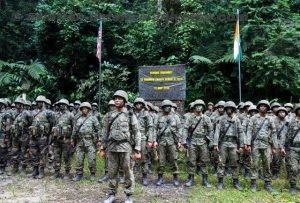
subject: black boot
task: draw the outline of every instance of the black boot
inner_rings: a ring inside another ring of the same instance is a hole
[[[132,195],[126,195],[126,198],[124,203],[133,203]]]
[[[11,176],[12,176],[16,174],[18,171],[18,165],[13,165],[12,170],[6,175]]]
[[[156,183],[157,186],[161,186],[164,182],[163,178],[163,174],[158,174],[158,179]]]
[[[108,179],[108,172],[105,171],[105,174],[101,177],[100,178],[98,181],[100,183],[106,182]]]
[[[63,180],[70,180],[70,171],[68,170],[66,170],[64,176],[63,175]]]
[[[197,165],[197,169],[196,172],[198,176],[199,174],[199,177],[202,173],[202,166],[201,165]]]
[[[250,187],[252,192],[256,192],[257,188],[256,180],[255,179],[251,179],[251,186]]]
[[[90,177],[90,181],[95,181],[95,172],[91,172]]]
[[[104,203],[113,203],[115,200],[115,195],[114,194],[110,194],[106,200],[104,200]]]
[[[186,187],[190,187],[194,185],[194,174],[190,174],[188,177],[188,180],[185,185]]]
[[[270,193],[274,192],[273,191],[273,187],[272,189],[271,182],[269,181],[265,181],[264,188]]]
[[[28,173],[27,177],[32,177],[33,178],[37,177],[39,173],[38,168],[39,167],[35,166],[34,165],[33,170],[29,175]]]
[[[145,173],[143,173],[142,178],[142,183],[145,187],[146,186],[148,185],[148,181],[147,174]]]
[[[245,169],[244,178],[246,179],[250,179],[250,174],[249,169]]]
[[[233,179],[233,187],[238,190],[241,191],[242,189],[242,188],[239,183],[239,180],[237,179]]]
[[[0,167],[0,175],[3,175],[5,170],[4,171],[4,167]]]
[[[20,173],[21,176],[25,176],[26,174],[26,166],[23,165],[21,168]]]
[[[291,195],[296,195],[296,183],[291,183],[290,190],[289,191]]]
[[[223,188],[224,183],[223,182],[223,177],[219,178],[218,179],[218,183],[217,188],[220,190],[224,189]]]
[[[44,177],[44,167],[40,167],[39,170],[39,176],[38,174],[37,179],[43,179]]]
[[[54,174],[49,178],[53,180],[59,178],[60,176],[59,170],[55,170]]]
[[[203,175],[202,178],[202,185],[207,188],[211,188],[211,185],[209,184],[207,175]]]
[[[80,181],[82,179],[83,175],[81,174],[76,174],[76,175],[72,180],[76,182]]]
[[[179,186],[178,174],[173,174],[173,185],[177,187]]]
[[[273,176],[272,174],[272,180],[274,180],[278,179],[279,175],[279,172],[277,170],[273,170],[273,174],[272,172]]]

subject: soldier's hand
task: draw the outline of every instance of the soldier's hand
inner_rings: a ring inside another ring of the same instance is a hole
[[[154,143],[150,142],[147,143],[148,147],[152,148]]]
[[[244,150],[241,146],[238,151],[238,153],[243,153],[244,151]]]
[[[182,144],[185,149],[188,149],[188,145],[185,143],[183,144]]]
[[[100,157],[103,159],[107,158],[106,157],[106,153],[104,149],[101,149],[99,152]]]
[[[4,139],[3,142],[6,146],[8,143],[8,139]]]
[[[70,144],[73,149],[75,146],[75,144],[74,139],[73,141],[72,139]]]
[[[178,145],[176,146],[178,150],[179,149],[181,148],[181,143],[180,142],[176,144]]]
[[[97,147],[100,148],[101,148],[102,143],[100,142],[102,141],[98,141],[97,143]]]
[[[213,149],[218,152],[219,152],[219,149],[217,145],[214,145]]]
[[[247,153],[251,153],[252,150],[250,145],[247,145],[245,149]]]
[[[153,148],[157,148],[158,144],[156,141],[153,143]]]
[[[141,158],[141,153],[137,151],[135,151],[133,155],[133,159],[134,161],[142,159]]]
[[[284,148],[280,148],[282,149],[280,151],[282,156],[285,156],[286,154],[286,152]]]
[[[272,153],[273,155],[276,154],[276,148],[272,148]]]

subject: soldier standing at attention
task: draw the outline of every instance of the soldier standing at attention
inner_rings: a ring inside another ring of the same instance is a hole
[[[108,170],[109,178],[109,194],[108,198],[103,203],[110,203],[114,202],[117,191],[119,178],[118,177],[119,169],[123,170],[125,177],[125,183],[124,183],[126,198],[126,203],[130,203],[133,202],[132,197],[133,193],[133,189],[134,179],[132,170],[131,159],[131,154],[134,161],[141,158],[140,150],[141,136],[139,130],[137,117],[133,114],[129,114],[125,106],[126,102],[128,102],[128,95],[124,90],[119,90],[114,93],[113,97],[115,104],[116,109],[111,115],[110,122],[108,128],[108,133],[102,139],[102,144],[100,154],[103,158],[107,155],[109,172]]]
[[[234,102],[230,101],[225,103],[225,107],[226,115],[222,117],[219,121],[216,126],[214,137],[214,150],[220,153],[220,161],[218,169],[218,182],[217,189],[223,189],[223,181],[225,166],[227,159],[230,166],[232,170],[232,174],[233,184],[234,188],[238,190],[243,190],[239,183],[238,176],[238,166],[237,157],[238,159],[237,151],[242,152],[243,150],[245,137],[241,123],[238,117],[235,113],[237,107]]]
[[[92,106],[87,102],[83,102],[80,106],[81,115],[74,124],[72,135],[72,139],[71,143],[72,147],[76,147],[76,175],[73,179],[73,181],[79,181],[82,179],[83,175],[84,159],[86,154],[87,154],[90,173],[90,180],[93,181],[95,180],[96,168],[96,144],[100,146],[99,133],[100,127],[99,122],[97,118],[91,115]]]
[[[276,128],[274,124],[273,119],[266,114],[270,108],[270,103],[266,100],[262,100],[258,102],[257,106],[259,113],[251,117],[248,127],[246,139],[248,144],[251,139],[251,146],[247,146],[246,149],[247,151],[252,153],[251,156],[252,160],[251,171],[251,189],[254,193],[256,191],[257,187],[256,181],[258,177],[258,171],[260,164],[262,160],[262,170],[265,183],[264,187],[268,192],[272,192],[273,190],[271,186],[271,173],[270,169],[271,157],[276,151],[277,145]]]
[[[209,117],[202,113],[205,109],[205,105],[204,101],[200,100],[196,100],[194,103],[194,107],[195,111],[186,121],[184,126],[183,137],[182,141],[183,145],[187,150],[187,168],[189,176],[187,181],[185,185],[189,187],[194,185],[194,174],[196,170],[197,160],[200,160],[201,164],[202,172],[202,185],[208,188],[212,187],[211,186],[208,181],[208,174],[206,166],[209,162],[209,152],[207,143],[213,140],[213,126],[211,122]]]

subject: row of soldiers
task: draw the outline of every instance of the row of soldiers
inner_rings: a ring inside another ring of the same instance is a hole
[[[49,149],[52,145],[54,154],[54,173],[52,178],[60,178],[60,170],[63,161],[65,166],[64,179],[70,180],[71,160],[74,150],[76,150],[76,176],[72,179],[77,182],[83,178],[83,161],[86,153],[88,157],[91,181],[95,179],[96,165],[96,152],[98,148],[100,154],[105,160],[105,174],[99,181],[109,180],[110,194],[106,202],[112,202],[115,196],[120,174],[123,174],[128,203],[132,201],[132,188],[134,184],[133,166],[138,164],[142,169],[142,184],[148,186],[149,162],[153,164],[157,153],[159,157],[157,186],[163,185],[164,181],[163,177],[167,163],[171,165],[173,173],[173,184],[178,187],[178,154],[180,147],[186,149],[186,163],[188,175],[186,186],[194,186],[194,174],[199,169],[202,175],[202,185],[209,187],[207,167],[210,162],[217,171],[219,189],[223,189],[223,181],[226,165],[231,169],[233,185],[236,189],[241,190],[238,178],[238,165],[242,164],[251,179],[251,190],[256,191],[256,181],[258,177],[258,169],[262,168],[262,176],[265,182],[265,189],[271,192],[271,167],[274,175],[278,175],[280,165],[285,156],[288,176],[291,186],[290,193],[295,193],[299,160],[300,138],[299,132],[300,106],[296,105],[293,113],[293,104],[287,104],[282,107],[277,102],[270,105],[268,101],[262,100],[255,106],[250,102],[236,106],[232,101],[219,101],[215,106],[210,102],[205,113],[206,105],[202,100],[197,100],[189,105],[189,112],[182,116],[176,112],[177,105],[169,100],[164,100],[159,108],[137,97],[133,105],[128,102],[128,94],[120,89],[114,95],[108,105],[109,111],[103,118],[101,128],[98,120],[99,114],[96,110],[97,105],[86,102],[81,103],[77,100],[72,107],[66,99],[59,100],[51,111],[48,99],[43,96],[38,96],[31,111],[28,107],[28,103],[20,98],[16,98],[14,109],[10,109],[6,101],[0,98],[1,120],[0,170],[2,174],[8,158],[12,167],[9,176],[17,173],[19,169],[24,173],[29,163],[33,168],[33,172],[27,175],[37,178],[43,178]]]

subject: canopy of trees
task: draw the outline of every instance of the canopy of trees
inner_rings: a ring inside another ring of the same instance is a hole
[[[261,98],[276,99],[285,102],[292,97],[294,102],[299,99],[300,91],[300,17],[299,13],[300,3],[296,0],[257,1],[249,0],[220,1],[178,0],[75,0],[1,0],[0,5],[0,87],[1,97],[13,97],[17,94],[27,93],[32,100],[39,94],[44,94],[51,99],[65,97],[69,99],[98,100],[98,61],[96,57],[96,41],[100,17],[103,19],[102,74],[103,81],[101,95],[101,102],[106,103],[115,89],[122,88],[130,92],[130,97],[135,97],[138,91],[137,69],[142,65],[157,65],[183,63],[187,63],[187,102],[200,98],[215,102],[220,99],[238,100],[237,64],[233,60],[233,39],[236,9],[240,9],[241,16],[240,25],[243,51],[242,72],[242,82],[243,100],[256,101]]]

